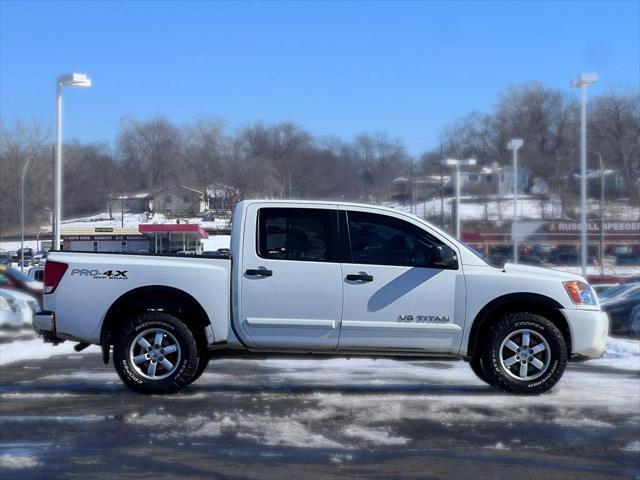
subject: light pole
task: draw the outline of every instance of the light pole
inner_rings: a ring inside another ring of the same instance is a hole
[[[21,171],[21,248],[20,250],[21,254],[21,258],[20,263],[21,271],[24,271],[24,207],[25,199],[24,201],[25,180],[27,171],[32,158],[32,157],[28,155]]]
[[[456,159],[446,159],[442,161],[442,165],[449,166],[455,165],[456,169],[456,226],[455,231],[456,237],[459,241],[461,237],[460,224],[460,165],[476,165],[476,159],[466,159],[462,160]]]
[[[513,139],[507,144],[507,148],[513,151],[513,165],[514,169],[513,178],[513,190],[514,194],[513,203],[514,205],[512,226],[513,246],[514,253],[513,254],[514,263],[518,264],[518,250],[519,246],[518,241],[518,211],[517,207],[518,197],[518,179],[517,154],[518,150],[523,144],[523,139]]]
[[[586,108],[587,98],[587,87],[597,82],[598,78],[597,74],[592,73],[590,74],[582,74],[570,83],[572,86],[581,89],[581,163],[581,261],[582,275],[585,276],[587,272],[587,198],[587,140],[586,136],[587,124]]]
[[[59,250],[60,246],[60,231],[61,217],[62,195],[62,164],[63,160],[62,143],[62,92],[64,87],[91,87],[91,81],[86,74],[72,73],[58,76],[56,83],[56,152],[54,168],[54,207],[52,227],[52,250]]]
[[[604,219],[604,210],[605,188],[605,174],[603,161],[601,153],[597,152],[599,159],[601,181],[600,204],[600,270],[600,274],[604,276],[604,246],[605,242]]]

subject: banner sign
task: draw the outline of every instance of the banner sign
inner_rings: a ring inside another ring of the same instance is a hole
[[[640,221],[605,221],[603,224],[605,233],[617,234],[631,234],[635,233],[640,234]],[[560,234],[574,234],[581,231],[581,222],[568,222],[558,221],[556,222],[544,222],[544,231],[549,233]],[[587,223],[587,231],[591,233],[596,232],[600,232],[600,221],[592,221]]]

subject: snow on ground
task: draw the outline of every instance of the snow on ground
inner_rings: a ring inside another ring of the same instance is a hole
[[[56,346],[44,342],[39,338],[29,340],[17,341],[10,343],[0,345],[0,366],[12,363],[30,360],[49,358],[56,355],[69,354],[77,353],[73,350],[74,343],[70,342],[65,342]],[[96,346],[91,346],[85,351],[90,352],[98,352],[101,350]]]
[[[18,239],[18,241],[6,241],[0,242],[0,249],[4,249],[6,251],[12,251],[17,250],[21,247],[21,243]],[[37,248],[38,241],[34,240],[25,240],[24,245],[25,248],[31,248],[35,251]]]
[[[57,355],[71,355],[76,353],[73,349],[74,343],[66,342],[56,345],[45,343],[39,337],[27,340],[18,340],[5,344],[0,344],[0,365],[46,358]],[[623,339],[610,337],[607,343],[605,353],[601,358],[586,361],[585,365],[604,366],[640,372],[640,340]],[[307,360],[294,360],[275,358],[264,360],[263,366],[281,369],[292,378],[304,379],[307,369],[313,369],[317,363],[317,359]],[[336,358],[322,361],[328,375],[341,372],[345,368],[361,366],[363,362],[368,363],[369,359],[354,358],[350,360]],[[391,371],[403,376],[422,375],[419,371],[414,369],[412,363],[388,360]],[[82,352],[100,352],[99,346],[92,345]],[[372,380],[367,378],[365,382],[369,383]],[[350,380],[357,382],[357,377]],[[381,363],[387,360],[377,360]]]
[[[23,456],[7,454],[2,454],[0,457],[0,466],[3,468],[11,469],[32,468],[38,466],[39,462],[33,457],[28,455],[21,455]]]
[[[214,251],[220,248],[230,248],[230,235],[215,235],[205,239],[201,240],[203,247],[203,251]]]
[[[145,213],[125,213],[123,217],[115,211],[111,220],[107,211],[96,215],[65,220],[62,222],[63,228],[96,227],[120,227],[135,228],[142,224],[173,224],[177,223],[177,218],[168,218],[163,214],[158,213],[149,218]],[[199,224],[204,228],[221,228],[228,227],[228,221],[224,219],[218,219],[211,221],[205,221],[200,217],[196,217],[186,218],[180,217],[181,221],[186,220],[192,224]],[[43,229],[49,230],[50,228],[47,224]]]

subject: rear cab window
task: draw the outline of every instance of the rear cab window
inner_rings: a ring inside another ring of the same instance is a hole
[[[275,208],[265,207],[258,210],[258,233],[256,241],[256,247],[258,256],[265,259],[278,260],[324,262],[339,262],[337,222],[337,210],[327,209],[299,208]]]

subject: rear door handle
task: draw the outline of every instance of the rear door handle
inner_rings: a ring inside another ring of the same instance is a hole
[[[273,274],[272,270],[264,269],[247,269],[244,273],[248,276],[258,276],[269,277],[273,275]]]
[[[356,281],[369,282],[373,281],[373,277],[372,275],[364,274],[349,274],[345,277],[347,281]]]

